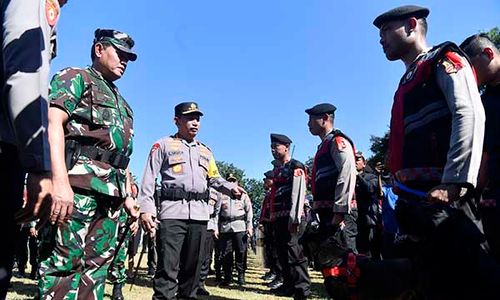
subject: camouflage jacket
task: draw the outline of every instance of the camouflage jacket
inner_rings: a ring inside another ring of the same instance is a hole
[[[119,93],[117,87],[112,83],[105,80],[100,73],[91,67],[85,69],[71,68],[63,69],[54,76],[51,82],[49,98],[52,107],[57,107],[68,113],[69,119],[65,126],[65,139],[73,139],[84,145],[88,145],[130,156],[132,152],[133,122],[133,114],[129,105]],[[71,186],[88,190],[111,196],[124,197],[126,192],[125,185],[127,172],[123,169],[117,169],[106,163],[80,155],[76,164],[68,172]]]

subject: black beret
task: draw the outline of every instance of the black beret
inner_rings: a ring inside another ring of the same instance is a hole
[[[292,142],[292,140],[285,135],[279,134],[272,134],[270,135],[271,143],[277,143],[285,145],[291,144]]]
[[[184,102],[175,106],[174,110],[175,114],[175,116],[188,115],[186,114],[197,113],[201,115],[202,116],[203,115],[202,111],[200,111],[197,103],[195,102]]]
[[[317,115],[328,114],[332,114],[335,112],[336,108],[334,105],[327,103],[323,103],[315,105],[311,108],[305,110],[306,113],[310,115]]]
[[[426,18],[429,14],[429,9],[427,8],[414,5],[404,5],[406,6],[401,6],[390,10],[378,16],[373,22],[376,27],[380,29],[384,23],[391,21],[404,19],[412,17],[419,18]]]
[[[274,174],[272,170],[270,170],[264,173],[265,178],[273,178],[274,176]]]
[[[93,43],[102,42],[109,42],[117,49],[127,54],[130,60],[134,62],[137,58],[137,55],[132,49],[135,43],[133,39],[127,34],[123,32],[117,30],[111,29],[96,29],[94,33],[94,39]]]

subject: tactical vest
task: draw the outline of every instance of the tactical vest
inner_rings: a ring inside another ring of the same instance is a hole
[[[338,137],[343,137],[350,143],[354,151],[354,144],[351,139],[344,134],[339,130],[335,130],[327,136],[320,146],[316,154],[313,162],[311,184],[313,199],[313,207],[316,208],[333,207],[335,196],[335,187],[337,184],[339,171],[330,152],[334,139]]]
[[[271,203],[271,220],[281,217],[289,216],[292,204],[291,199],[293,182],[294,174],[294,170],[299,168],[305,170],[305,166],[300,162],[294,159],[292,159],[281,166],[276,167],[273,171],[273,185],[271,191],[272,195],[273,195]]]
[[[261,223],[265,223],[270,221],[270,211],[271,199],[272,195],[271,191],[266,191],[263,203],[261,209],[261,213],[259,221]]]
[[[390,145],[389,143],[390,168],[398,180],[417,188],[427,189],[438,184],[441,180],[443,170],[446,163],[451,133],[452,117],[444,95],[437,83],[436,76],[436,70],[439,63],[449,52],[459,52],[464,58],[466,56],[454,43],[446,42],[433,48],[428,52],[417,59],[408,69],[402,78],[396,93],[392,111]]]

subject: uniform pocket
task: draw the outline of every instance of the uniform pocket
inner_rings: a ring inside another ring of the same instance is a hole
[[[186,159],[181,155],[175,155],[177,156],[172,156],[168,157],[168,162],[169,168],[172,174],[181,174],[185,172],[186,163]]]

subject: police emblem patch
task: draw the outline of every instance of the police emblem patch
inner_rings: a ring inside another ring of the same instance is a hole
[[[46,14],[46,18],[48,23],[51,27],[55,26],[58,20],[59,14],[59,6],[56,0],[46,0],[45,10]]]
[[[182,165],[183,164],[176,164],[178,165],[174,165],[172,168],[173,173],[179,174],[177,173],[182,173],[183,168]]]

